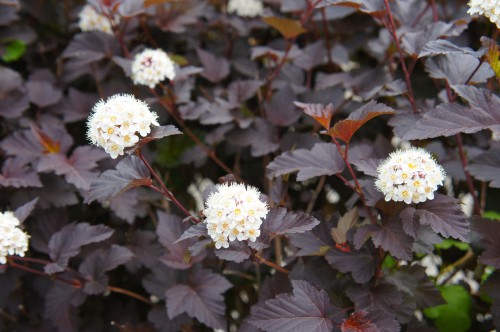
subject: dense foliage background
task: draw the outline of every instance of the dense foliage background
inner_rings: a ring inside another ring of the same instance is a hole
[[[110,33],[80,31],[77,20],[85,1],[53,0],[0,0],[1,211],[14,211],[31,237],[27,257],[11,256],[0,268],[0,329],[4,331],[212,331],[489,331],[500,327],[500,192],[500,100],[498,96],[500,69],[496,25],[483,17],[470,17],[466,1],[419,0],[265,0],[263,14],[251,19],[227,13],[226,0],[88,0],[88,4],[109,18],[120,17]],[[159,115],[163,126],[137,147],[116,160],[87,142],[85,122],[95,102],[117,93],[129,93],[147,102]],[[202,221],[205,196],[220,182],[242,182],[259,188],[270,209],[256,242],[233,241],[228,249],[215,249]],[[434,199],[419,203],[387,202],[374,185],[378,166],[393,150],[411,145],[427,149],[448,174]],[[134,55],[146,48],[163,48],[178,66],[175,78],[153,88],[133,85],[129,69]],[[191,211],[193,217],[187,217],[180,205]]]

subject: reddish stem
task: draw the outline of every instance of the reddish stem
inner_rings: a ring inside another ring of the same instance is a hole
[[[260,262],[285,274],[289,274],[289,271],[278,265],[270,261],[269,261],[257,254],[255,254],[254,257]]]
[[[113,286],[108,286],[107,288],[109,292],[119,293],[130,297],[138,300],[149,305],[153,305],[153,304],[150,300],[143,296],[129,290]]]

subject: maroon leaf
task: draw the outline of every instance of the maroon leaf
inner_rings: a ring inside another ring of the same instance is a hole
[[[490,181],[489,186],[495,188],[500,188],[500,147],[493,147],[488,151],[471,160],[469,166],[468,164],[468,169],[473,176],[480,180],[485,181]]]
[[[86,256],[85,258],[79,267],[79,271],[86,281],[83,290],[86,294],[93,295],[104,293],[107,289],[108,283],[108,279],[105,274],[106,272],[114,269],[130,260],[133,256],[131,251],[124,247],[116,245],[112,245],[111,247],[103,249],[99,249]]]
[[[222,80],[228,75],[230,71],[230,67],[229,63],[225,58],[221,58],[217,57],[210,53],[202,49],[198,48],[196,49],[199,60],[202,64],[204,69],[201,75],[213,83],[216,83]]]
[[[436,232],[447,238],[451,237],[465,242],[469,242],[468,238],[469,230],[469,224],[467,219],[460,207],[460,200],[450,197],[437,194],[434,200],[427,201],[418,205],[417,213],[419,216],[419,221],[421,225],[428,225]]]
[[[109,204],[109,208],[120,218],[126,221],[130,224],[134,224],[133,223],[137,217],[144,217],[147,213],[147,205],[144,201],[140,200],[138,188],[133,188],[124,192],[121,192],[107,200]]]
[[[426,71],[428,72],[430,77],[438,79],[446,79],[450,85],[473,83],[483,83],[487,81],[487,79],[495,75],[490,65],[486,63],[480,63],[476,57],[466,54],[448,54],[433,57],[427,60],[425,64]]]
[[[56,88],[50,83],[46,81],[30,81],[26,83],[29,100],[33,103],[40,107],[46,107],[57,103],[61,99],[62,95],[62,91]]]
[[[74,222],[64,227],[58,232],[53,234],[49,243],[49,254],[54,263],[45,266],[45,273],[52,274],[63,271],[67,265],[70,258],[79,254],[82,246],[92,243],[100,242],[109,238],[112,234],[113,230],[106,226],[102,225],[97,225],[93,226],[87,223],[78,223]]]
[[[193,257],[188,249],[192,245],[197,242],[197,239],[190,239],[183,241],[177,241],[189,227],[189,223],[183,223],[181,218],[177,216],[159,211],[158,214],[158,224],[156,232],[158,236],[159,241],[167,251],[159,260],[168,266],[177,269],[187,269],[197,262],[201,261],[205,256],[205,251]]]
[[[500,241],[498,236],[500,229],[500,222],[496,220],[492,220],[476,217],[472,219],[471,227],[473,231],[477,233],[482,238],[481,245],[485,249],[483,253],[479,256],[479,260],[481,263],[493,266],[500,269]]]
[[[418,216],[416,212],[417,210],[412,207],[408,207],[401,211],[399,215],[401,219],[404,232],[408,235],[414,238],[416,238],[420,226],[418,222]]]
[[[285,86],[275,93],[273,95],[270,101],[264,103],[264,106],[268,120],[272,123],[278,126],[287,127],[291,125],[297,121],[301,115],[301,112],[297,110],[293,103],[296,98],[296,96],[289,84],[286,84]]]
[[[472,55],[476,58],[479,58],[483,52],[474,52],[471,48],[465,47],[460,47],[445,39],[440,39],[432,41],[427,43],[419,54],[418,57],[432,56],[436,55],[451,54],[468,54]]]
[[[45,314],[57,327],[60,332],[76,332],[78,327],[78,317],[76,308],[84,302],[86,297],[82,290],[60,282],[52,283],[52,286],[47,293],[45,300]]]
[[[163,138],[168,136],[182,134],[175,126],[171,125],[164,126],[160,126],[152,128],[150,133],[145,137],[141,139],[133,146],[124,150],[129,154],[133,153],[136,149],[141,147],[147,144],[152,141]]]
[[[170,319],[172,319],[184,312],[190,316],[195,318],[209,327],[216,329],[225,329],[226,325],[226,320],[224,316],[225,310],[224,298],[222,294],[233,286],[221,275],[214,273],[208,270],[199,270],[191,279],[189,284],[184,285],[180,284],[174,286],[168,289],[165,294],[167,303],[167,312]]]
[[[408,130],[399,132],[400,137],[406,140],[431,138],[441,136],[450,136],[459,133],[472,133],[489,128],[496,132],[495,128],[500,128],[500,98],[487,89],[481,89],[473,86],[457,85],[452,87],[461,97],[468,101],[469,107],[453,103],[446,103],[438,105],[435,109],[425,113],[417,122],[407,128]]]
[[[248,80],[244,81],[240,80],[235,80],[229,85],[228,90],[228,99],[231,104],[238,105],[254,96],[260,87],[262,86],[263,82],[258,80]]]
[[[106,171],[100,175],[98,179],[91,183],[90,189],[85,198],[85,202],[89,203],[97,199],[106,199],[114,196],[121,192],[137,186],[149,186],[152,182],[149,171],[139,158],[134,156],[130,156],[122,160],[117,164],[116,169]]]
[[[5,160],[2,168],[2,174],[0,174],[0,186],[7,187],[19,188],[30,187],[43,187],[39,177],[37,173],[31,170],[30,168],[24,160],[20,158],[10,158]]]
[[[134,255],[131,260],[126,263],[127,268],[133,271],[137,271],[141,264],[142,265],[150,269],[157,264],[158,258],[161,254],[163,250],[157,242],[157,238],[155,233],[151,231],[143,230],[135,230],[130,237],[129,243],[126,246]]]
[[[336,249],[332,249],[327,253],[325,257],[329,264],[336,269],[344,273],[350,273],[355,281],[362,284],[367,282],[374,276],[376,267],[376,261],[373,252],[367,246],[363,246],[360,251],[343,251]]]
[[[378,103],[371,101],[366,104],[354,112],[350,114],[348,118],[340,121],[335,124],[328,132],[331,136],[342,140],[345,142],[349,142],[351,138],[358,129],[362,127],[365,123],[377,116],[387,114],[391,114],[395,112],[389,107],[383,104]]]
[[[298,171],[297,177],[297,181],[304,181],[316,177],[324,175],[332,175],[343,171],[345,164],[335,145],[330,143],[317,143],[311,150],[301,149],[286,152],[275,158],[267,167],[267,177],[272,178]]]
[[[358,285],[347,289],[346,294],[354,303],[356,307],[356,310],[376,311],[380,310],[384,312],[391,313],[396,312],[403,303],[403,296],[402,292],[398,290],[396,286],[379,280],[379,283],[372,287],[368,285]]]
[[[251,253],[251,249],[244,243],[240,241],[232,241],[227,249],[217,249],[214,251],[215,255],[221,259],[238,263],[242,262],[249,258]]]
[[[106,153],[100,149],[95,148],[88,146],[80,146],[75,149],[70,158],[68,158],[64,155],[60,154],[51,154],[41,159],[37,166],[37,170],[40,172],[54,171],[56,175],[64,175],[66,180],[80,189],[85,190],[89,190],[92,182],[96,179],[98,174],[93,169],[97,167],[97,162],[107,157]]]
[[[205,236],[208,235],[205,223],[199,223],[190,227],[186,230],[184,232],[182,235],[175,243],[188,239],[195,237]]]
[[[290,331],[294,330],[298,331],[325,332],[331,331],[333,327],[333,323],[329,318],[329,313],[330,301],[328,295],[325,290],[318,290],[306,281],[298,280],[292,280],[293,294],[283,294],[277,295],[275,299],[268,300],[264,303],[253,308],[251,317],[249,322],[259,328],[265,331]]]
[[[36,198],[18,207],[14,212],[14,214],[21,224],[26,220],[35,207],[38,201],[38,198]]]
[[[352,313],[348,318],[343,320],[341,327],[341,332],[382,332],[366,317],[368,313],[364,311],[358,311]]]

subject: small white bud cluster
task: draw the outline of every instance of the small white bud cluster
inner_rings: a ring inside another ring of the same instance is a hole
[[[267,205],[259,199],[260,193],[258,189],[254,187],[241,184],[224,184],[216,186],[218,190],[211,194],[206,201],[206,207],[203,212],[206,217],[205,223],[209,234],[214,241],[217,249],[229,247],[229,241],[239,240],[240,241],[248,240],[255,242],[256,238],[260,236],[260,227],[262,223],[262,219],[267,215],[268,211]]]
[[[24,257],[25,252],[28,250],[28,244],[29,236],[19,228],[20,222],[12,212],[8,211],[0,214],[0,263],[3,264],[7,263],[6,256],[11,255],[17,255]]]
[[[254,17],[262,15],[264,10],[262,0],[230,0],[228,4],[227,11],[229,14],[235,13],[240,16],[245,17]]]
[[[137,99],[133,95],[127,94],[117,94],[112,96],[105,101],[101,100],[94,106],[88,120],[88,127],[87,136],[92,143],[103,148],[114,160],[119,155],[123,155],[125,148],[130,147],[137,143],[141,136],[144,137],[151,132],[151,126],[159,126],[156,113],[151,111],[146,103]]]
[[[89,5],[85,5],[82,10],[79,14],[79,26],[81,30],[85,32],[92,31],[100,31],[105,33],[112,34],[112,25],[108,17],[99,13],[95,10],[93,6]],[[113,24],[118,24],[120,18],[116,14],[113,18]]]
[[[131,67],[131,77],[135,85],[146,85],[153,88],[166,78],[172,81],[175,77],[175,68],[173,62],[163,50],[159,49],[146,49],[135,56],[134,60]]]
[[[389,157],[378,166],[378,177],[375,183],[376,187],[385,195],[385,200],[403,201],[408,204],[421,202],[434,199],[434,193],[437,189],[438,185],[442,185],[445,178],[445,172],[443,168],[437,164],[430,154],[424,149],[414,147],[406,150],[399,150],[391,153]]]
[[[497,25],[497,28],[500,28],[500,0],[470,0],[468,3],[469,9],[467,13],[471,15],[477,14],[482,15],[490,19],[489,20],[493,23]]]

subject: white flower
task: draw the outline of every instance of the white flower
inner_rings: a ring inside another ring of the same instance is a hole
[[[15,216],[12,212],[9,211],[4,213],[0,213],[0,263],[3,264],[7,263],[6,256],[11,255],[18,255],[23,257],[25,253],[28,249],[28,244],[29,236],[19,228],[20,224],[19,220]]]
[[[235,13],[240,16],[245,17],[254,17],[259,16],[263,14],[263,5],[261,0],[230,0],[228,4],[227,11],[229,13]]]
[[[215,243],[217,250],[222,247],[227,248],[229,245],[229,241],[241,241],[248,240],[255,242],[260,233],[260,227],[262,223],[262,219],[266,217],[268,210],[267,204],[259,200],[260,193],[258,189],[254,187],[241,184],[224,184],[216,186],[218,190],[211,194],[206,201],[206,207],[203,212],[206,217],[205,221],[208,233]]]
[[[174,64],[165,52],[160,49],[152,50],[154,49],[146,49],[135,56],[131,69],[132,74],[131,77],[135,85],[146,85],[153,88],[167,77],[170,80],[174,79],[175,75],[175,71]]]
[[[375,183],[376,187],[385,195],[385,200],[403,201],[407,204],[423,202],[434,198],[434,193],[437,189],[438,185],[442,185],[445,177],[444,169],[439,165],[435,161],[429,153],[423,149],[414,147],[406,150],[399,150],[391,153],[389,157],[378,166],[378,177]]]
[[[109,18],[99,13],[90,5],[85,5],[82,10],[79,14],[79,26],[81,30],[85,32],[90,31],[100,31],[105,33],[112,34],[112,25]],[[119,16],[114,15],[113,20],[113,24],[119,24]]]
[[[88,127],[87,136],[94,145],[102,147],[114,159],[123,154],[125,148],[130,147],[137,143],[142,135],[144,138],[151,130],[151,126],[158,126],[157,117],[157,113],[150,111],[146,103],[137,99],[133,95],[127,94],[117,94],[110,97],[107,101],[101,100],[93,107],[92,113],[89,117],[87,124]]]
[[[500,27],[500,0],[470,0],[468,3],[469,8],[468,13],[471,15],[478,14],[483,15],[488,18],[489,18],[491,22],[496,24],[499,29]]]

